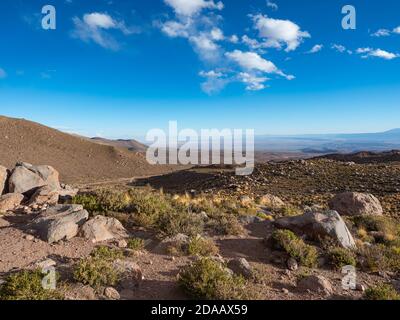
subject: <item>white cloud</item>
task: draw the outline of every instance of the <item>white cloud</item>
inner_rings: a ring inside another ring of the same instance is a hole
[[[267,0],[267,7],[268,7],[276,11],[279,8],[277,4],[269,0]]]
[[[261,77],[250,74],[246,72],[242,72],[239,74],[239,78],[245,85],[246,83],[246,90],[253,91],[257,91],[262,90],[266,87],[264,83],[269,80],[267,77]]]
[[[254,26],[258,31],[260,37],[264,39],[264,47],[282,48],[282,44],[286,44],[286,49],[284,50],[288,52],[294,50],[302,43],[304,38],[309,38],[311,37],[309,33],[305,31],[301,31],[300,27],[296,24],[289,20],[284,20],[269,18],[266,16],[261,15],[257,15],[252,17],[254,22]]]
[[[86,14],[83,16],[83,20],[89,27],[94,28],[100,28],[107,29],[114,28],[116,27],[116,23],[110,15],[94,12],[96,13]]]
[[[214,63],[221,57],[221,47],[216,43],[226,39],[223,32],[218,26],[220,19],[213,16],[209,17],[202,13],[200,14],[201,9],[206,8],[219,8],[224,6],[211,1],[192,1],[165,0],[166,3],[173,7],[176,13],[176,19],[157,23],[161,29],[163,33],[170,37],[179,37],[188,39],[194,50],[202,60]],[[196,8],[197,15],[191,12]],[[186,11],[186,15],[182,14]]]
[[[248,46],[249,48],[254,49],[258,49],[264,46],[263,45],[262,43],[261,43],[256,39],[251,38],[246,35],[242,36],[242,42]]]
[[[1,68],[0,69],[0,79],[5,79],[7,76],[7,74],[5,70]]]
[[[189,26],[188,24],[184,24],[180,22],[176,21],[168,21],[161,25],[161,27],[162,31],[170,37],[183,37],[185,38],[189,37],[189,31],[188,33]]]
[[[390,36],[390,30],[384,29],[380,29],[375,32],[371,34],[371,36],[376,37],[383,37]]]
[[[189,17],[194,15],[200,12],[204,9],[210,9],[223,10],[224,6],[222,2],[217,2],[217,3],[212,0],[206,1],[208,0],[164,0],[166,4],[172,7],[177,15],[187,16]]]
[[[400,34],[400,26],[399,26],[393,29],[393,31],[394,33],[399,34]]]
[[[213,70],[209,70],[211,71],[200,71],[199,75],[203,77],[210,78],[219,78],[223,77],[224,74],[221,72]]]
[[[82,19],[75,17],[73,18],[74,28],[71,34],[72,36],[85,42],[93,42],[105,48],[115,50],[119,50],[119,43],[106,31],[112,29],[121,31],[125,35],[129,35],[135,33],[140,33],[139,29],[135,27],[127,27],[124,21],[118,21],[112,18],[109,14],[94,12],[95,13],[85,14]]]
[[[216,41],[220,41],[225,39],[223,38],[225,38],[222,30],[216,27],[215,27],[211,30],[210,35],[211,33],[211,38]]]
[[[235,44],[239,42],[239,39],[237,35],[232,35],[229,39],[230,42]]]
[[[358,48],[357,51],[358,54],[363,54],[362,58],[375,57],[381,58],[387,60],[391,60],[397,58],[399,58],[400,56],[399,54],[392,53],[381,49],[363,48]]]
[[[352,51],[347,49],[345,46],[338,44],[332,44],[331,48],[336,51],[342,53],[346,53],[350,55],[354,53]]]
[[[225,53],[226,57],[234,61],[240,66],[244,69],[248,71],[258,71],[269,74],[274,73],[282,76],[290,80],[294,79],[294,76],[284,74],[283,72],[276,67],[274,63],[263,58],[256,53],[252,52],[243,52],[239,50],[233,50],[235,51]]]
[[[314,45],[312,49],[309,51],[308,52],[309,54],[310,52],[310,54],[319,52],[323,49],[323,45],[321,44],[316,44],[318,45]]]

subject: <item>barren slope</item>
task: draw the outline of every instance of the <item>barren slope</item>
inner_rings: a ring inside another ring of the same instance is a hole
[[[160,166],[152,166],[148,164],[143,154],[132,152],[125,149],[119,149],[114,147],[91,142],[79,137],[73,136],[30,121],[0,116],[0,164],[9,168],[13,167],[17,161],[22,161],[37,164],[47,164],[53,166],[60,172],[62,181],[67,183],[100,181],[109,179],[126,178],[166,173],[172,171],[172,167]]]

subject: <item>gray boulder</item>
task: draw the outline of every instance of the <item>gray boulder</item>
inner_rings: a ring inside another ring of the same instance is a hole
[[[74,237],[78,234],[78,229],[88,220],[89,214],[81,205],[58,205],[51,207],[39,215],[32,223],[32,228],[36,229],[43,240],[52,243],[62,240],[68,240]]]
[[[17,193],[24,193],[35,190],[37,188],[43,186],[48,186],[54,189],[60,189],[59,178],[59,174],[53,167],[44,165],[36,166],[26,163],[18,163],[12,172],[9,178],[9,191]]]
[[[383,209],[379,201],[376,197],[371,194],[365,193],[350,192],[346,192],[337,195],[330,201],[329,206],[332,210],[338,211],[341,215],[348,216],[373,215],[383,215]]]
[[[121,223],[117,219],[109,217],[98,215],[84,224],[81,230],[81,233],[83,237],[94,242],[98,242],[129,237],[128,233]]]
[[[274,224],[277,228],[288,229],[298,234],[307,236],[313,239],[317,239],[320,237],[329,237],[337,241],[342,247],[350,249],[355,249],[356,245],[352,236],[341,216],[335,211],[326,211],[321,213],[317,212],[308,212],[300,216],[284,217],[276,220]]]
[[[252,268],[246,259],[242,258],[237,258],[239,259],[234,259],[228,262],[228,268],[234,272],[235,274],[240,275],[247,279],[251,278],[253,275],[253,270]]]
[[[330,295],[333,293],[333,289],[331,283],[325,277],[318,275],[313,275],[305,277],[304,278],[300,280],[297,287],[302,291],[308,291],[314,293],[318,293],[326,295]]]

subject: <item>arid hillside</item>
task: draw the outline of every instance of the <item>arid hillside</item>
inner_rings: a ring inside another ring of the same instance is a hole
[[[165,173],[171,171],[172,167],[152,166],[148,164],[143,154],[138,153],[114,147],[91,142],[83,138],[73,136],[45,126],[30,121],[0,116],[0,164],[9,168],[13,167],[17,161],[22,161],[37,164],[47,164],[57,168],[61,175],[61,180],[67,183],[100,181],[110,179],[127,178]]]

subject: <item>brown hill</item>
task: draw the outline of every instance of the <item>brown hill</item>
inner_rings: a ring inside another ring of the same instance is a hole
[[[60,172],[62,181],[68,183],[102,181],[111,179],[126,178],[160,174],[171,172],[174,168],[165,166],[153,166],[147,163],[144,155],[115,147],[91,142],[86,139],[64,133],[59,131],[30,121],[0,116],[0,164],[11,169],[18,160],[35,164],[45,164],[53,166]]]
[[[120,148],[124,148],[130,150],[128,151],[140,152],[144,152],[147,150],[147,146],[133,139],[129,140],[117,139],[119,140],[112,140],[99,137],[96,137],[89,139],[93,142],[105,145],[108,145]]]

